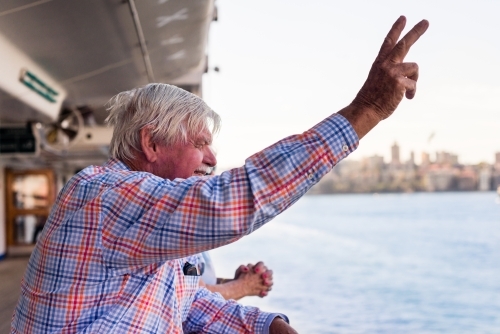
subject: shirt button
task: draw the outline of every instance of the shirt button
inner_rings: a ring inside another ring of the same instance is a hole
[[[347,145],[343,145],[342,150],[345,152],[347,152],[349,148],[348,147]]]
[[[311,173],[309,173],[307,177],[308,177],[309,180],[313,179],[314,175]]]

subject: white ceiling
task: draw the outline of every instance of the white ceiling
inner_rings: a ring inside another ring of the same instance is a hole
[[[95,110],[95,116],[99,124],[105,117],[104,104],[118,92],[148,83],[143,57],[128,2],[121,0],[1,0],[0,5],[0,33],[21,51],[28,56],[68,92],[66,103],[73,106],[89,106]],[[155,81],[175,84],[186,87],[199,85],[206,66],[206,45],[209,26],[214,16],[214,0],[135,0],[150,57]],[[15,101],[7,94],[0,92],[0,122],[23,122],[37,119],[37,113]]]

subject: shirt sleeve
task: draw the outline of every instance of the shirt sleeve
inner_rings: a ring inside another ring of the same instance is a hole
[[[108,187],[100,196],[102,235],[103,257],[111,269],[128,268],[157,263],[198,253],[230,243],[256,230],[294,203],[337,164],[358,146],[357,135],[347,120],[339,114],[334,114],[304,133],[288,137],[282,140],[247,159],[244,166],[223,173],[219,176],[207,177],[192,177],[187,179],[165,180],[148,173],[131,173],[116,186]]]
[[[278,316],[289,322],[286,315],[279,313],[269,313],[260,311],[258,308],[254,307],[240,305],[233,300],[226,300],[218,293],[213,293],[204,288],[200,288],[197,292],[187,318],[183,325],[183,332],[188,333],[259,333],[268,334],[271,322]]]

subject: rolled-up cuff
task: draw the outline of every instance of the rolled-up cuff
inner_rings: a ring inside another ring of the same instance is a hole
[[[289,320],[287,316],[283,314],[279,313],[263,313],[259,315],[258,322],[262,320],[264,320],[262,327],[262,331],[258,333],[269,334],[269,329],[272,322],[276,317],[280,317],[288,323],[289,323]]]

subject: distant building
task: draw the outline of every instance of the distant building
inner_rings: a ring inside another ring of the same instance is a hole
[[[372,170],[377,169],[375,170],[379,170],[383,168],[385,164],[384,159],[382,156],[375,155],[371,157],[369,157],[364,159],[364,163],[367,169]]]
[[[492,171],[490,166],[485,166],[480,169],[479,174],[479,185],[478,190],[481,191],[487,191],[491,190],[492,184]]]
[[[441,165],[445,163],[446,159],[445,154],[446,156],[446,152],[436,152],[436,163]]]
[[[415,156],[414,151],[411,151],[410,154],[410,158],[408,162],[409,165],[414,166],[415,164]]]
[[[496,170],[493,174],[492,178],[492,182],[493,190],[498,189],[496,188],[500,187],[500,170]]]
[[[449,169],[437,168],[431,168],[424,176],[424,183],[427,191],[435,192],[438,191],[447,191],[453,188],[453,185],[455,177],[453,171]]]
[[[442,165],[451,165],[451,166],[459,164],[458,163],[458,156],[454,154],[448,153],[450,152],[441,151],[443,152],[436,152],[436,163]]]
[[[496,190],[499,186],[500,188],[500,152],[496,152],[495,155],[495,161],[493,173],[492,178],[492,182],[493,190]]]
[[[393,146],[391,148],[391,164],[395,165],[399,165],[400,163],[400,149],[397,143],[395,142]]]
[[[471,168],[464,168],[459,174],[457,177],[456,185],[456,189],[460,191],[473,191],[478,189],[477,182],[477,177],[475,171]]]
[[[422,167],[426,167],[426,166],[430,165],[430,157],[429,153],[425,152],[422,152],[421,157],[421,165]]]

